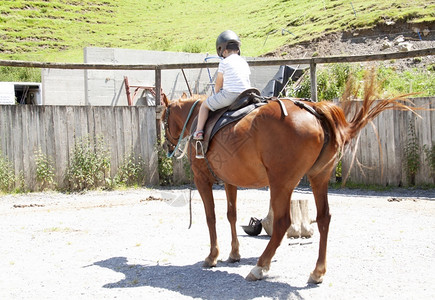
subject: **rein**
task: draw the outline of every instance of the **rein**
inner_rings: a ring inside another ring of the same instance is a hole
[[[183,126],[183,128],[178,140],[177,144],[172,152],[173,153],[168,153],[167,156],[168,158],[172,158],[179,147],[183,138],[184,133],[188,123],[196,106],[200,101],[199,99],[195,101],[190,110],[186,120]],[[169,120],[169,107],[168,105],[167,111],[165,123],[166,123],[168,133],[170,134],[169,131],[168,118]]]

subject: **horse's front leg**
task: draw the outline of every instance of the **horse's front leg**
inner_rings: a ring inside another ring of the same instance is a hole
[[[239,242],[237,236],[236,228],[237,214],[237,187],[229,184],[225,184],[225,187],[227,199],[227,217],[230,224],[232,240],[231,241],[231,252],[229,256],[228,261],[232,263],[240,261],[239,246]]]
[[[215,267],[217,263],[217,259],[219,254],[219,249],[217,241],[216,226],[216,221],[214,200],[213,196],[212,189],[213,182],[207,180],[203,180],[198,175],[199,179],[195,178],[195,184],[197,187],[203,202],[206,216],[206,221],[208,226],[210,238],[210,252],[203,264],[203,267],[208,268]]]

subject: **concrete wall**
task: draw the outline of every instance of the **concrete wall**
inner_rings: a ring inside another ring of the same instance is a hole
[[[42,69],[42,105],[62,105],[66,106],[71,105],[86,105],[85,96],[85,82],[84,78],[85,72],[84,70],[73,70],[51,69]]]
[[[66,105],[123,106],[128,105],[124,81],[124,76],[128,77],[129,85],[154,87],[155,78],[154,71],[106,70],[67,70],[45,69],[42,72],[43,98],[43,105]],[[153,51],[107,48],[84,48],[84,62],[98,64],[156,64],[179,63],[191,63],[204,62],[207,54]],[[217,69],[205,69],[185,69],[185,75],[193,93],[210,95],[213,91],[210,82],[210,76],[214,82]],[[162,89],[169,99],[178,99],[184,91],[188,94],[188,88],[181,70],[162,70]],[[251,67],[251,85],[262,90],[273,77],[278,70],[280,66],[270,66],[266,67]],[[134,99],[134,105],[141,105],[144,101],[144,93],[138,93]],[[218,58],[207,59],[208,62],[219,61]]]

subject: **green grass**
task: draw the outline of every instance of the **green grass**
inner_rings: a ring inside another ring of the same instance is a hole
[[[385,1],[363,0],[229,0],[122,0],[58,0],[42,1],[5,0],[0,2],[0,59],[9,59],[63,62],[81,62],[83,58],[83,48],[92,46],[101,47],[115,47],[135,49],[215,53],[214,43],[218,34],[224,30],[231,29],[237,32],[242,39],[242,53],[248,56],[257,56],[275,50],[281,46],[310,40],[328,33],[356,28],[369,28],[388,19],[418,23],[426,21],[435,22],[435,2],[431,0],[405,0]],[[281,35],[281,28],[288,29],[292,34]],[[275,30],[274,34],[267,34]]]

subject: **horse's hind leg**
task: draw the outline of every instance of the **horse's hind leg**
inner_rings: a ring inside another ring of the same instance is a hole
[[[323,281],[323,277],[326,272],[326,257],[327,241],[331,216],[329,210],[328,197],[327,193],[328,191],[328,184],[330,173],[325,174],[320,174],[309,178],[312,188],[313,193],[315,200],[317,211],[317,215],[316,219],[320,235],[319,251],[318,258],[315,269],[310,274],[309,282],[316,283],[320,283]]]
[[[227,217],[230,224],[232,240],[231,243],[231,252],[228,259],[229,262],[236,262],[240,261],[239,246],[239,242],[237,236],[236,228],[237,214],[237,187],[229,184],[225,184],[225,187],[227,199]]]
[[[282,240],[285,233],[290,225],[290,198],[293,190],[285,186],[281,187],[275,187],[271,185],[270,187],[271,193],[271,204],[274,216],[273,221],[273,226],[272,235],[266,248],[260,257],[255,267],[251,271],[246,278],[247,280],[252,281],[262,279],[263,273],[269,270],[270,266],[271,260]]]

